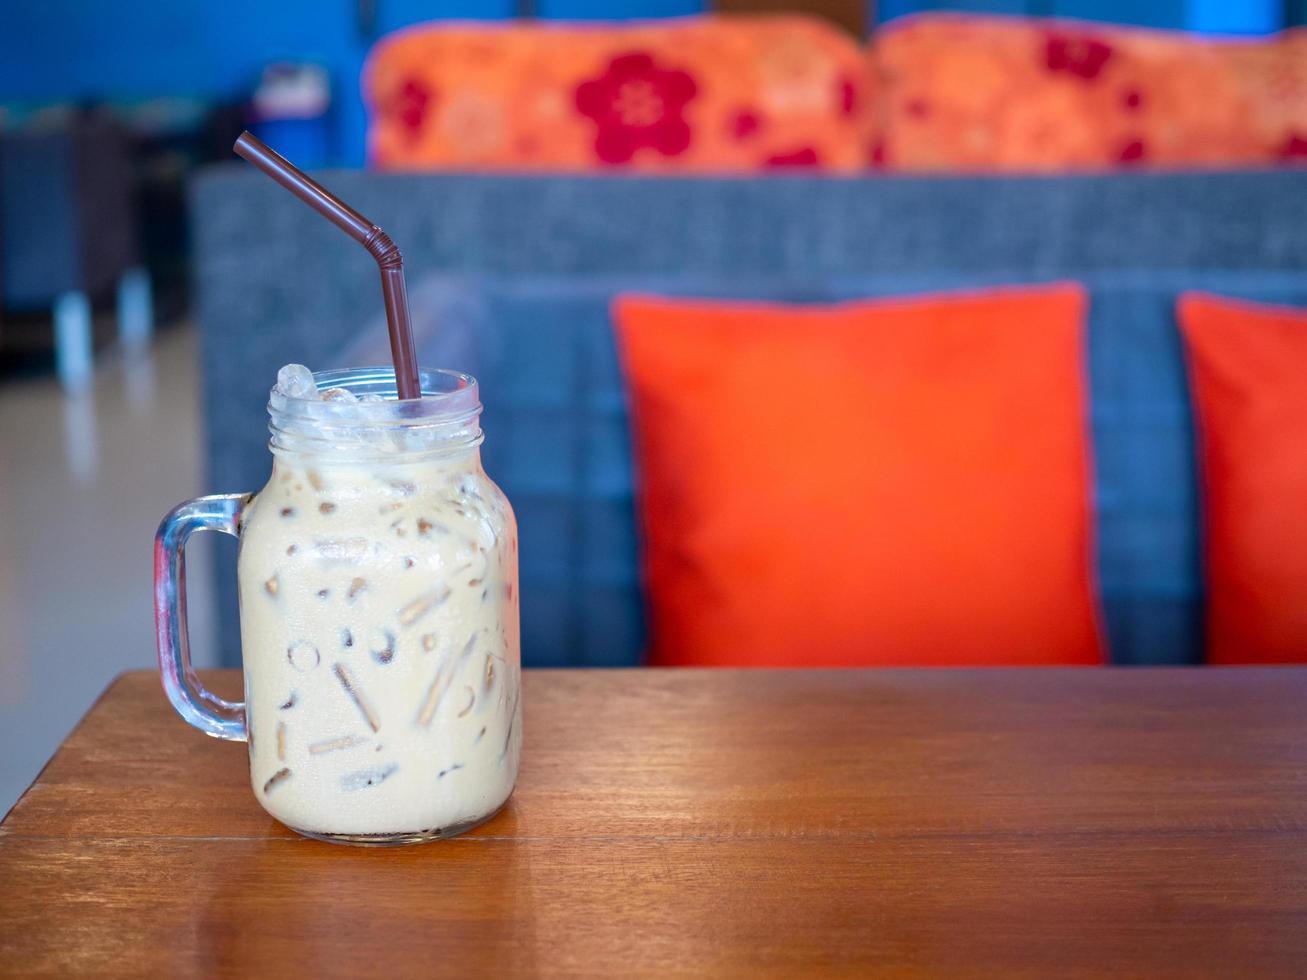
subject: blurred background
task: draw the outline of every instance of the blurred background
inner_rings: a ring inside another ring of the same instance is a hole
[[[899,0],[802,3],[682,0],[287,0],[281,3],[54,0],[0,5],[0,751],[0,813],[12,803],[106,682],[121,670],[154,665],[149,548],[156,523],[172,504],[199,493],[253,489],[267,462],[262,404],[279,364],[292,359],[320,367],[363,354],[379,335],[379,295],[366,258],[309,213],[230,164],[232,141],[246,126],[302,167],[332,169],[328,181],[405,247],[418,321],[504,324],[540,320],[534,289],[543,275],[565,280],[573,293],[543,292],[571,323],[600,317],[615,289],[647,287],[656,273],[669,291],[733,295],[707,261],[672,269],[667,255],[576,224],[630,221],[644,233],[704,241],[765,235],[760,227],[714,232],[711,215],[727,189],[608,195],[576,184],[618,172],[742,181],[752,200],[773,200],[772,181],[1024,175],[1278,171],[1307,160],[1307,44],[1307,0]],[[531,422],[497,419],[510,498],[573,551],[523,573],[528,663],[637,663],[644,630],[633,560],[612,561],[635,548],[629,484],[599,485],[580,519],[550,491],[529,484],[552,465],[532,455]],[[191,633],[199,665],[237,663],[229,572],[234,542],[198,539],[190,554]],[[627,452],[625,421],[600,406],[593,420],[593,453]],[[735,283],[775,276],[782,264],[726,247]],[[842,298],[825,274],[821,286],[769,287],[771,298]],[[644,108],[595,109],[605,96],[653,98]],[[587,612],[559,595],[595,580]],[[700,223],[680,229],[668,214],[692,204]],[[481,349],[482,370],[507,372],[502,353]],[[690,99],[694,138],[673,118]],[[555,190],[537,191],[519,182],[546,173]],[[780,279],[804,280],[797,264]]]

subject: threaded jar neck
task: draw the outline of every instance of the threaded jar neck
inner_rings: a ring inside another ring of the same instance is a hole
[[[414,462],[435,457],[451,457],[474,451],[484,439],[478,422],[481,411],[478,384],[472,376],[451,371],[422,369],[419,373],[422,398],[399,401],[392,367],[359,367],[317,372],[313,376],[320,392],[340,387],[356,396],[379,395],[385,400],[354,401],[293,398],[273,387],[268,403],[270,440],[269,447],[275,456],[310,456],[330,462]]]

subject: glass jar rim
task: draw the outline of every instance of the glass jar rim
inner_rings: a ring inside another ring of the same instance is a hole
[[[320,391],[341,387],[357,396],[371,394],[383,396],[381,401],[348,401],[290,397],[274,386],[268,400],[270,447],[274,454],[329,456],[341,460],[383,459],[397,462],[438,453],[444,454],[476,448],[483,439],[478,420],[481,410],[477,380],[466,373],[439,369],[419,369],[422,398],[398,400],[393,369],[389,365],[323,370],[312,375]]]
[[[291,397],[283,393],[274,385],[269,394],[268,412],[275,418],[336,426],[385,426],[424,425],[474,419],[481,411],[478,381],[471,375],[451,370],[422,368],[418,371],[422,398],[398,400],[393,368],[389,366],[366,366],[318,371],[312,374],[319,391],[341,388],[357,396],[372,394],[383,396],[381,401],[351,402]]]

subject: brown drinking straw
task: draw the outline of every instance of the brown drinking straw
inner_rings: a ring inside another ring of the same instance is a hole
[[[385,232],[332,194],[269,147],[248,132],[243,132],[234,145],[235,152],[267,174],[364,246],[377,262],[380,270],[398,397],[403,400],[421,397],[413,334],[408,307],[402,255],[399,249]]]

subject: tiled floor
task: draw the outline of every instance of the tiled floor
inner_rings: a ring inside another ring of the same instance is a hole
[[[160,519],[173,504],[201,492],[201,456],[195,336],[189,328],[161,332],[151,352],[127,362],[110,351],[100,359],[94,389],[79,397],[67,397],[52,379],[8,381],[0,385],[0,814],[8,809],[111,678],[123,669],[154,666],[151,570],[151,538]],[[198,667],[214,661],[208,548],[235,545],[202,534],[191,547],[188,568],[192,640]],[[202,738],[178,720],[176,738]]]

